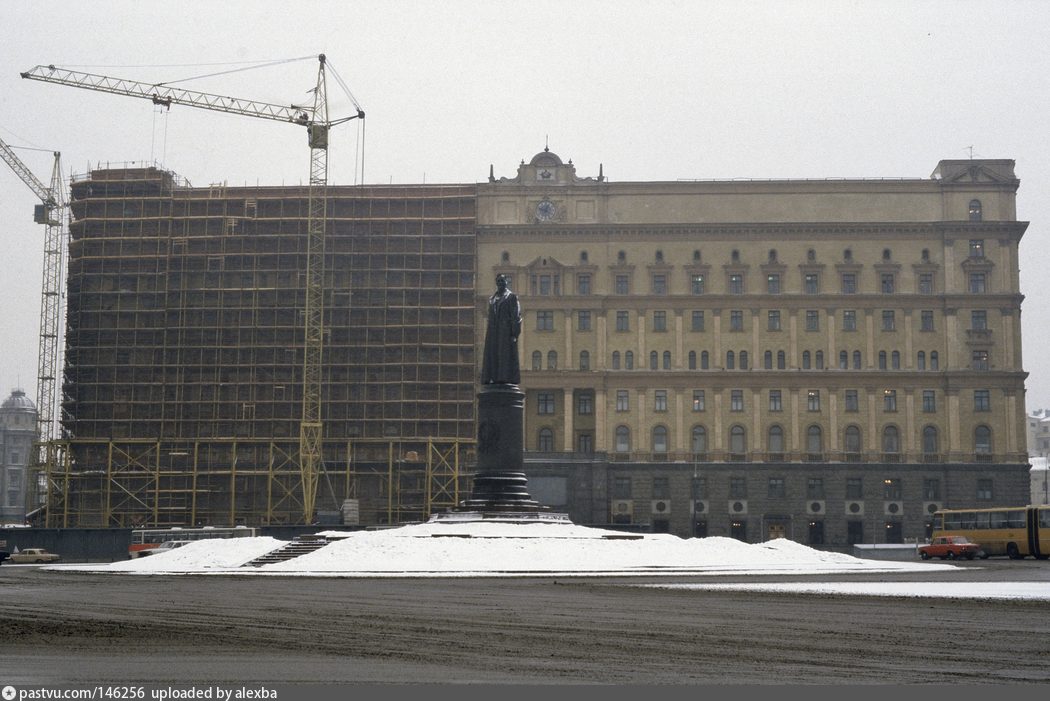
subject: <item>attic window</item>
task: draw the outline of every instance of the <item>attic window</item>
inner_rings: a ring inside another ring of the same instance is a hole
[[[808,249],[807,252],[807,260],[810,262],[814,262],[816,258],[815,251],[814,249]]]
[[[768,259],[771,264],[777,261],[777,253],[776,249],[770,249],[768,255]]]
[[[982,206],[980,200],[974,199],[969,202],[969,221],[982,221]]]
[[[740,254],[738,250],[734,249],[731,253],[731,259],[733,263],[740,263]]]
[[[504,263],[508,263],[510,260],[510,256],[508,251],[503,251],[501,255],[501,262]]]
[[[890,261],[892,256],[891,251],[889,248],[883,250],[882,255],[882,259],[885,261]]]
[[[587,263],[588,261],[588,252],[586,251],[581,251],[580,255],[580,259],[581,263]]]
[[[664,262],[664,255],[662,251],[663,250],[657,250],[655,253],[655,262],[660,263]]]
[[[843,254],[844,260],[848,262],[852,261],[853,258],[851,249],[845,249]]]
[[[697,263],[701,262],[701,252],[698,250],[694,250],[693,255],[693,261]]]
[[[626,252],[621,250],[622,251],[619,251],[617,255],[617,259],[619,263],[625,263],[626,261]]]

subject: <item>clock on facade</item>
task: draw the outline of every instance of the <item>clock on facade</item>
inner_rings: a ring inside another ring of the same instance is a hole
[[[556,215],[557,211],[556,205],[548,199],[546,198],[537,204],[536,213],[537,220],[542,221],[552,221]]]

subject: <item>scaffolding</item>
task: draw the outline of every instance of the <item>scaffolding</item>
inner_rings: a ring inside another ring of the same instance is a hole
[[[67,324],[62,413],[63,439],[46,466],[49,497],[45,520],[66,525],[220,525],[300,522],[303,493],[298,464],[303,377],[308,201],[307,187],[193,187],[157,167],[107,167],[73,178]],[[383,484],[385,508],[361,507],[361,522],[397,523],[424,518],[435,508],[454,505],[461,471],[473,437],[475,358],[475,203],[473,186],[329,187],[324,295],[324,366],[322,380],[323,468],[318,485],[317,511],[339,509],[339,499],[356,499],[363,484]]]

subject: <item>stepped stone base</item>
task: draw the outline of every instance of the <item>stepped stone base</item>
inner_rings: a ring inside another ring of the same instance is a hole
[[[568,514],[537,510],[508,508],[501,510],[494,507],[490,509],[470,510],[462,505],[453,510],[435,514],[430,517],[429,522],[438,522],[452,524],[459,523],[482,522],[516,523],[520,524],[541,523],[572,524]]]

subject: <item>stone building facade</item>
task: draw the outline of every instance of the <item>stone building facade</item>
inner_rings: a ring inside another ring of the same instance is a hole
[[[17,524],[23,523],[26,513],[27,467],[37,434],[37,409],[22,389],[15,389],[0,405],[0,523]]]
[[[1018,245],[1028,223],[1016,220],[1015,196],[1019,183],[1010,160],[945,160],[927,179],[658,182],[609,182],[602,176],[578,177],[573,164],[546,150],[520,165],[515,177],[494,177],[477,188],[478,315],[496,274],[508,274],[526,312],[521,347],[530,485],[535,495],[584,523],[618,523],[684,535],[726,535],[757,542],[777,535],[831,548],[857,542],[897,542],[926,536],[931,513],[939,508],[1026,503],[1029,490],[1020,325]]]

